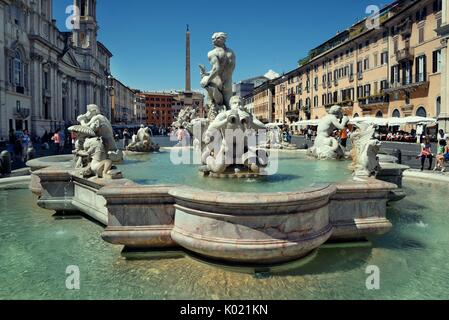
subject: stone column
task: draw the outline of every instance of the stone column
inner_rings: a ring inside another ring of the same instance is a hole
[[[5,52],[4,48],[5,44],[4,33],[5,35],[5,20],[6,16],[4,11],[5,5],[4,1],[0,0],[0,17],[2,21],[0,24],[0,86],[0,137],[8,138],[8,132],[9,128],[6,110],[6,79],[7,71],[6,73],[7,64]]]
[[[442,53],[441,94],[441,112],[438,118],[439,128],[445,130],[445,132],[449,132],[449,55],[447,43],[449,38],[449,0],[443,0],[442,23],[441,27],[437,30],[438,34],[442,37]]]

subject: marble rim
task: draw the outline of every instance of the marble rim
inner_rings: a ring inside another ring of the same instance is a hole
[[[190,203],[196,203],[205,205],[224,206],[228,207],[234,205],[238,206],[242,205],[246,206],[250,205],[267,207],[269,205],[275,205],[299,202],[303,204],[310,202],[314,202],[328,198],[337,192],[337,186],[334,184],[325,184],[327,185],[307,190],[301,190],[294,192],[260,193],[245,193],[216,191],[212,191],[191,187],[185,185],[174,187],[169,190],[169,194],[179,201]]]

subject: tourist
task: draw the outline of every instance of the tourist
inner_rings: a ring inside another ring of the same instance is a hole
[[[283,141],[287,143],[291,143],[291,135],[289,131],[287,126],[283,126],[285,127],[282,130],[283,137]]]
[[[51,139],[53,142],[55,146],[55,154],[59,154],[60,150],[61,150],[60,146],[61,144],[61,140],[60,129],[57,129],[52,138]]]
[[[190,145],[191,141],[191,136],[188,130],[184,128],[184,135],[185,143],[186,145]]]
[[[437,153],[436,158],[436,165],[434,169],[434,171],[441,170],[443,170],[445,165],[445,156],[447,144],[446,140],[442,139],[440,139]]]
[[[12,145],[14,145],[16,141],[16,137],[14,129],[11,128],[9,131],[9,143]]]
[[[310,140],[311,142],[312,138],[312,129],[309,127],[307,130],[306,140]]]
[[[65,139],[65,132],[64,130],[60,130],[60,139],[59,150],[59,154],[63,154],[64,153]]]
[[[348,133],[349,130],[346,128],[345,128],[341,130],[340,135],[340,141],[341,147],[342,145],[345,149],[347,147]]]
[[[76,144],[77,137],[77,133],[73,131],[71,133],[71,137],[72,149],[74,149]]]
[[[22,160],[23,158],[23,151],[22,142],[21,138],[16,138],[14,142],[14,152],[15,160],[18,161]]]
[[[182,126],[181,125],[177,131],[176,136],[179,144],[180,143],[183,141],[184,137],[184,127]]]
[[[443,129],[440,129],[437,135],[437,139],[438,141],[442,140],[446,141],[447,139],[448,137],[449,139],[449,135],[445,133]]]
[[[22,154],[24,162],[26,162],[27,158],[27,154],[31,139],[30,138],[29,132],[28,129],[26,129],[23,131],[22,140],[22,150],[23,148]]]
[[[424,169],[426,159],[429,159],[429,170],[432,170],[433,156],[431,149],[431,145],[429,137],[426,136],[424,137],[424,141],[421,145],[421,152],[418,157],[419,158],[421,159],[421,171],[425,170]]]
[[[126,150],[126,149],[129,144],[130,138],[131,140],[131,135],[128,130],[128,129],[125,128],[123,132],[123,149]]]
[[[444,158],[444,159],[442,166],[442,170],[440,171],[445,172],[446,170],[445,166],[449,161],[449,137],[448,135],[445,141],[446,143],[445,149],[443,154]]]

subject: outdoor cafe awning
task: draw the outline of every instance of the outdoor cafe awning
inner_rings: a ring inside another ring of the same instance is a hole
[[[270,123],[266,124],[266,127],[269,128],[279,128],[280,126],[284,126],[284,123]]]
[[[350,120],[349,124],[355,124],[362,123],[375,125],[380,126],[387,126],[394,127],[392,126],[413,125],[421,124],[430,125],[435,124],[437,120],[434,118],[428,118],[416,116],[410,116],[412,117],[398,118],[388,118],[366,117],[360,117],[354,118]],[[319,125],[319,119],[313,120],[308,120],[298,121],[292,125],[305,126],[315,126]]]
[[[434,124],[438,121],[434,118],[428,118],[416,116],[410,116],[412,117],[398,118],[390,118],[389,121],[389,126],[393,126],[410,125],[424,124],[429,125]]]
[[[316,120],[305,120],[299,121],[293,124],[295,126],[318,126],[319,124],[319,119],[314,119]]]

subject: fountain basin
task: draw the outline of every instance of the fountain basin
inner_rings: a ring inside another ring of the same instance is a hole
[[[41,207],[61,212],[80,211],[107,226],[102,235],[103,239],[110,243],[136,249],[148,250],[179,246],[203,256],[227,262],[259,264],[272,264],[292,261],[305,256],[326,242],[336,240],[354,241],[388,232],[392,226],[386,218],[387,204],[391,191],[396,190],[396,185],[374,179],[363,182],[348,181],[293,192],[265,193],[240,193],[211,191],[180,185],[138,185],[129,180],[84,179],[77,176],[76,171],[51,167],[34,172],[40,179],[43,191],[38,203]]]
[[[324,188],[307,192],[268,194],[237,194],[217,192],[206,192],[202,190],[185,187],[174,188],[169,192],[176,200],[175,224],[171,234],[173,240],[184,248],[207,257],[226,261],[255,264],[276,263],[295,260],[303,257],[327,241],[333,232],[329,217],[329,205],[330,199],[336,192],[336,187],[330,185]]]
[[[39,170],[50,167],[55,166],[60,168],[64,168],[69,169],[73,167],[74,155],[70,154],[71,155],[58,155],[39,158],[28,161],[26,164],[30,169],[31,173],[30,189],[33,193],[37,195],[41,195],[42,189],[41,183],[39,177],[33,173]]]

